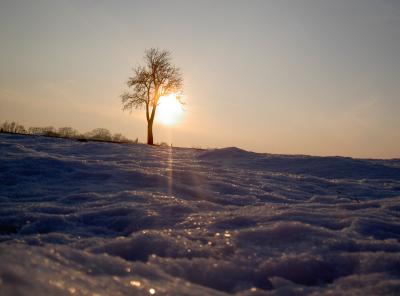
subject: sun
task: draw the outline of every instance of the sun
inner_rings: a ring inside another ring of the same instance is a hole
[[[163,96],[159,98],[159,104],[157,108],[156,116],[156,120],[160,123],[166,125],[172,125],[177,123],[181,118],[183,114],[183,110],[182,105],[178,100],[176,96],[177,95],[173,93],[167,96]]]

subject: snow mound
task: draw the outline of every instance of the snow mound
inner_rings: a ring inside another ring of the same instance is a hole
[[[380,160],[355,159],[344,157],[322,157],[281,155],[259,154],[232,147],[230,148],[216,149],[204,152],[199,155],[199,159],[219,162],[249,168],[259,169],[274,172],[279,172],[297,174],[310,175],[327,178],[374,179],[385,179],[400,178],[400,168],[398,165],[398,161],[394,160],[391,162]]]
[[[83,142],[60,139],[0,134],[0,281],[0,295],[211,295],[293,295],[322,294],[330,295],[353,294],[396,295],[400,288],[400,168],[398,160],[369,160],[333,157],[289,156],[252,153],[234,147],[207,151],[192,149]]]
[[[240,149],[236,147],[226,147],[228,148],[214,149],[203,152],[199,155],[199,158],[204,159],[217,160],[245,158],[248,158],[252,156],[257,156],[257,154],[256,153],[245,151],[247,150]]]

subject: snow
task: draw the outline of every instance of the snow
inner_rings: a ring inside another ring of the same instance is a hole
[[[209,150],[147,146],[139,144],[121,144],[84,142],[62,139],[0,134],[0,295],[7,295],[240,295],[367,294],[396,295],[400,289],[400,160],[372,160],[337,157],[322,157],[258,154],[235,148]]]

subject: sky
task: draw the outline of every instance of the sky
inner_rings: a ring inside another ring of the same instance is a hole
[[[251,151],[284,154],[335,155],[365,158],[400,158],[400,0],[376,0],[208,1],[41,1],[0,0],[0,121],[16,121],[27,126],[71,126],[82,132],[101,127],[123,134],[130,138],[146,142],[146,122],[144,110],[135,110],[131,113],[121,111],[120,95],[127,90],[126,82],[135,66],[143,64],[144,50],[154,47],[171,51],[174,64],[180,68],[184,76],[185,112],[180,122],[172,127],[155,124],[155,142],[167,142],[177,146],[211,148],[234,146]]]

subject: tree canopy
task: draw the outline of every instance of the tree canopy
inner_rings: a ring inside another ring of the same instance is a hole
[[[144,62],[145,60],[145,65],[134,68],[134,75],[128,79],[127,84],[131,91],[126,92],[121,95],[123,110],[139,109],[144,107],[146,112],[146,118],[148,125],[148,144],[153,144],[153,134],[152,129],[157,107],[159,102],[159,98],[173,93],[177,94],[181,91],[183,80],[180,69],[171,63],[171,53],[166,50],[161,50],[154,48],[152,48],[145,51]],[[177,99],[182,103],[178,94]]]

